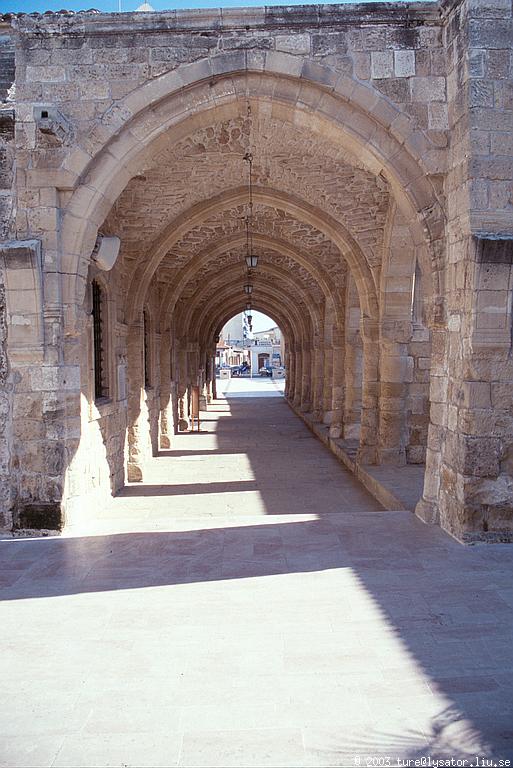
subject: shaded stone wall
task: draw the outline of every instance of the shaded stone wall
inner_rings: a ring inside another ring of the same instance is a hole
[[[10,522],[8,512],[11,507],[10,466],[10,459],[9,442],[12,416],[11,411],[11,398],[8,385],[8,366],[6,346],[7,334],[7,314],[5,288],[0,272],[0,527],[7,526]]]
[[[13,232],[13,214],[16,197],[13,193],[14,175],[14,112],[11,105],[5,105],[8,91],[14,79],[14,46],[10,35],[3,34],[0,28],[0,242],[9,239]],[[7,332],[8,322],[5,285],[3,269],[0,269],[0,526],[6,526],[10,520],[11,497],[10,468],[10,449],[12,422],[12,382],[8,379],[9,369],[7,354]]]
[[[511,44],[513,29],[510,3],[473,1],[448,7],[444,36],[448,54],[448,87],[451,142],[448,173],[446,177],[448,250],[445,283],[446,312],[444,322],[434,331],[431,394],[431,420],[424,500],[418,510],[423,518],[440,520],[443,526],[466,541],[485,539],[511,540],[512,480],[509,458],[512,448],[512,414],[509,399],[492,401],[492,390],[506,392],[513,375],[511,363],[511,264],[513,225],[513,206],[506,190],[512,190],[513,170],[510,141],[513,124],[513,103],[507,94],[511,93]]]

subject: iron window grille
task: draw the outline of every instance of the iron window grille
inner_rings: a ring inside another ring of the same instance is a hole
[[[148,317],[147,311],[143,310],[143,346],[144,380],[144,384],[146,389],[151,387],[151,376],[150,353],[150,339]]]
[[[97,281],[93,281],[92,286],[92,298],[93,336],[94,358],[94,390],[95,400],[108,397],[108,390],[106,382],[106,373],[104,355],[104,306],[103,293],[101,288]]]

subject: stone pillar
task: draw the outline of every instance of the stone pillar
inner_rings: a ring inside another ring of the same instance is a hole
[[[179,340],[177,350],[177,397],[178,419],[177,426],[179,432],[188,431],[189,427],[189,406],[188,383],[188,355],[187,348],[183,340]]]
[[[326,300],[324,306],[323,329],[323,348],[324,352],[323,356],[322,386],[321,405],[323,424],[330,425],[333,417],[332,408],[333,386],[333,353],[334,355],[333,342],[334,327],[336,321],[333,303],[331,300]]]
[[[64,524],[67,498],[71,495],[69,466],[79,446],[81,427],[81,392],[80,361],[83,348],[81,344],[86,320],[84,310],[80,311],[75,332],[69,339],[69,354],[64,353],[63,315],[60,303],[60,281],[56,271],[44,272],[41,245],[38,240],[3,242],[0,248],[0,524],[15,528],[59,530]]]
[[[212,400],[217,400],[217,382],[215,366],[216,347],[214,345],[212,352],[212,375],[211,384],[212,396]]]
[[[379,401],[379,423],[377,461],[381,464],[389,464],[401,467],[406,464],[407,426],[406,417],[406,405],[408,386],[413,377],[413,359],[408,353],[408,342],[411,337],[411,322],[395,320],[388,322],[384,320],[381,326],[380,340]]]
[[[295,396],[295,367],[296,361],[294,351],[290,349],[289,343],[287,345],[285,359],[286,374],[285,391],[285,396],[292,402]]]
[[[128,386],[128,452],[127,475],[128,481],[133,482],[143,481],[144,464],[150,453],[147,443],[152,441],[149,434],[148,416],[144,398],[143,325],[141,320],[130,326],[127,338]]]
[[[408,386],[407,425],[407,443],[406,447],[407,463],[412,464],[424,464],[426,460],[427,434],[429,425],[429,382],[431,362],[431,336],[429,328],[414,322],[412,339],[409,345],[409,352],[413,360],[413,382]]]
[[[345,307],[343,336],[344,344],[344,371],[345,389],[344,416],[343,420],[344,426],[343,433],[344,439],[359,440],[361,428],[361,413],[363,366],[363,358],[362,339],[360,330],[361,314],[358,291],[353,277],[349,274],[347,278],[345,296]]]
[[[293,351],[294,359],[294,392],[292,400],[292,404],[298,408],[300,407],[302,394],[302,382],[303,360],[303,353],[301,344],[295,342]]]
[[[379,344],[378,321],[367,317],[363,317],[360,325],[363,342],[363,368],[360,443],[358,453],[358,460],[363,464],[375,464],[377,459],[378,407],[378,376]]]
[[[513,221],[508,200],[513,182],[511,151],[512,130],[510,53],[512,34],[511,4],[469,0],[451,7],[444,32],[445,42],[454,55],[448,57],[447,90],[451,136],[448,167],[444,182],[446,216],[440,224],[445,238],[444,311],[436,313],[432,335],[431,404],[426,473],[423,497],[415,512],[427,522],[438,522],[461,541],[513,541],[513,383],[511,294],[513,254]]]
[[[432,327],[431,367],[430,374],[430,423],[428,429],[423,495],[416,508],[416,514],[427,523],[437,523],[439,519],[438,501],[440,490],[440,471],[442,444],[445,438],[445,413],[447,406],[447,385],[446,352],[447,332],[444,325]]]
[[[307,413],[311,411],[312,405],[312,355],[311,344],[303,342],[301,353],[302,364],[301,371],[301,398],[299,407],[300,407],[301,412]]]
[[[205,388],[206,390],[206,401],[207,405],[212,402],[213,394],[212,386],[215,375],[215,362],[211,355],[211,353],[207,351],[205,354],[206,374]]]
[[[323,340],[318,337],[314,337],[314,341],[311,359],[312,399],[312,407],[313,419],[317,422],[322,422],[323,418],[323,403],[324,369],[325,349]]]
[[[467,287],[465,294],[448,291],[448,307],[447,332],[436,329],[432,332],[431,405],[425,480],[423,496],[416,509],[417,515],[427,522],[437,523],[462,541],[513,541],[513,362],[511,358],[511,302],[509,286],[513,284],[513,237],[505,238],[467,237],[451,245],[453,285],[459,283]]]
[[[171,440],[174,433],[172,393],[171,382],[171,335],[169,329],[162,334],[160,353],[160,406],[159,429],[159,444],[161,449],[169,449],[171,446]]]
[[[333,363],[334,349],[331,340],[325,340],[324,351],[324,367],[322,383],[322,420],[324,424],[330,425],[333,417],[332,407],[333,393]]]
[[[333,330],[332,366],[331,409],[330,437],[335,438],[342,438],[344,427],[345,381],[344,380],[344,343],[343,333],[337,328]]]

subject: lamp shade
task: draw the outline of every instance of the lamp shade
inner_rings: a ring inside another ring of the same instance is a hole
[[[253,289],[253,285],[250,283],[246,283],[243,288],[244,288],[244,292],[249,295],[252,293]]]
[[[251,254],[249,254],[245,256],[245,258],[248,269],[255,268],[257,267],[258,261],[258,256]]]

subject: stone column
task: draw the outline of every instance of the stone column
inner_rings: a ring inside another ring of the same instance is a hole
[[[86,322],[85,311],[74,307],[76,327],[65,343],[63,331],[64,318],[60,298],[60,278],[55,271],[45,272],[40,240],[4,241],[0,247],[0,439],[0,524],[15,528],[59,530],[64,525],[67,499],[75,492],[71,487],[69,467],[78,448],[81,431],[81,363]]]
[[[301,398],[299,407],[302,412],[307,413],[311,411],[312,405],[312,353],[311,344],[303,342],[301,356],[302,361],[301,374]]]
[[[145,462],[151,455],[151,439],[148,421],[148,414],[144,397],[143,328],[142,319],[130,326],[127,337],[128,389],[128,452],[127,477],[130,482],[143,481],[144,467]]]
[[[446,42],[453,54],[448,58],[447,85],[451,139],[444,189],[446,208],[444,220],[439,224],[446,242],[444,284],[445,311],[437,312],[432,337],[431,406],[424,494],[415,512],[426,521],[437,522],[461,541],[513,541],[513,382],[511,294],[513,283],[513,222],[509,200],[513,181],[511,157],[512,126],[510,54],[513,24],[510,4],[471,0],[451,7],[445,30]]]
[[[161,449],[169,449],[171,446],[171,440],[174,433],[172,396],[171,381],[171,335],[169,329],[162,334],[160,353],[160,407],[159,430],[159,444]]]
[[[207,405],[211,403],[213,395],[212,392],[212,387],[213,379],[215,375],[215,367],[214,360],[211,355],[211,354],[208,350],[205,354],[206,376],[205,386],[206,392],[206,401]]]
[[[215,367],[216,348],[214,344],[212,351],[212,377],[211,382],[212,400],[217,400],[217,381]]]
[[[177,424],[179,433],[189,429],[189,406],[188,383],[188,354],[186,344],[182,339],[179,339],[177,347],[177,398],[178,420]]]
[[[299,343],[295,343],[293,352],[294,358],[294,391],[292,403],[296,408],[300,408],[302,393],[302,382],[303,358],[302,345]]]
[[[311,365],[312,371],[311,375],[312,379],[312,407],[313,419],[317,422],[322,422],[323,418],[323,379],[324,369],[325,349],[323,340],[318,337],[314,337],[314,343],[311,357],[312,361]]]
[[[363,464],[375,464],[377,459],[378,406],[378,377],[379,343],[378,321],[367,317],[363,317],[360,326],[363,343],[363,369],[362,392],[362,403],[360,441],[358,453],[358,461]]]
[[[330,425],[333,417],[332,407],[333,393],[333,363],[334,349],[331,340],[325,340],[324,351],[324,368],[322,382],[322,420],[324,424]]]
[[[511,286],[513,282],[513,237],[507,238],[465,237],[450,245],[452,278],[449,285],[463,284],[467,287],[465,293],[448,290],[446,333],[436,328],[432,333],[431,404],[425,479],[423,496],[416,509],[417,515],[427,522],[436,522],[462,541],[513,541],[513,362],[511,358]]]
[[[322,378],[321,384],[322,388],[321,402],[322,420],[324,424],[330,425],[333,417],[332,408],[333,386],[333,340],[334,326],[336,321],[334,308],[332,300],[326,300],[324,306],[323,331],[323,370],[321,374]]]
[[[333,438],[339,438],[343,436],[344,422],[345,388],[344,373],[344,339],[343,334],[338,328],[334,328],[332,336],[333,344],[332,355],[331,417],[330,430],[329,435]]]
[[[408,386],[413,377],[413,359],[408,353],[408,342],[411,337],[411,322],[397,320],[389,321],[384,320],[381,325],[380,334],[379,404],[379,421],[377,463],[401,466],[406,464],[407,425],[406,418],[406,405]]]
[[[286,357],[285,361],[286,369],[286,384],[285,395],[292,403],[295,396],[295,369],[296,361],[294,351],[287,345]]]
[[[361,314],[358,291],[353,277],[349,274],[347,278],[345,297],[345,305],[343,339],[344,343],[344,370],[345,390],[344,413],[344,429],[343,433],[344,439],[359,440],[361,428],[361,413],[363,366],[363,359],[362,338],[360,330]]]

